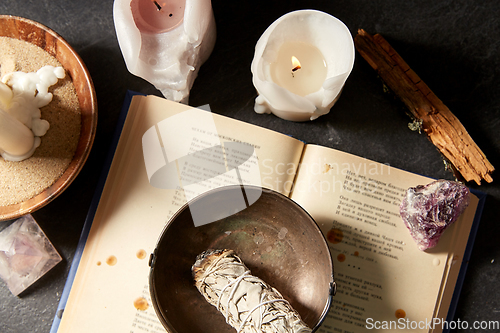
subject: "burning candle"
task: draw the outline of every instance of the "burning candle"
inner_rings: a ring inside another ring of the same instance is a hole
[[[128,69],[133,74],[151,82],[168,99],[179,102],[187,103],[190,91],[200,67],[208,58],[215,44],[215,22],[210,0],[115,0],[113,10],[116,33],[121,51]]]
[[[264,33],[256,44],[254,58],[251,65],[254,86],[259,94],[255,103],[255,112],[260,113],[272,113],[286,120],[299,121],[313,120],[322,115],[327,114],[337,100],[345,82],[351,71],[354,63],[354,45],[351,34],[347,28],[340,20],[326,13],[314,10],[301,10],[286,14],[274,22]]]
[[[285,42],[280,48],[275,62],[270,64],[271,78],[275,83],[291,92],[300,96],[305,96],[320,90],[321,87],[327,76],[327,67],[326,62],[322,54],[317,47],[303,42]]]

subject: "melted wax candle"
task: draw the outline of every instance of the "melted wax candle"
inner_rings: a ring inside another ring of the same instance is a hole
[[[351,34],[345,25],[335,17],[319,11],[311,10],[301,10],[286,14],[273,23],[263,34],[256,44],[254,58],[251,65],[251,70],[253,77],[253,83],[259,95],[255,102],[255,112],[260,113],[272,113],[286,120],[299,121],[313,120],[320,116],[328,113],[333,105],[337,100],[345,82],[351,71],[354,63],[354,45]],[[292,56],[296,59],[300,65],[292,63]]]
[[[113,11],[115,28],[120,48],[129,72],[146,80],[155,86],[167,99],[179,102],[187,103],[190,91],[200,67],[208,58],[215,44],[215,22],[210,0],[115,0]]]
[[[270,64],[271,75],[272,79],[275,83],[291,92],[300,96],[305,96],[320,90],[322,85],[326,78],[327,74],[327,66],[323,56],[317,47],[303,42],[285,42],[280,49],[276,61]]]
[[[131,0],[130,5],[134,22],[140,31],[147,33],[157,34],[172,30],[174,28],[180,25],[183,19],[185,4],[186,0],[168,1],[154,0]]]
[[[60,79],[65,77],[65,70],[61,67],[46,66],[34,73],[13,72],[4,76],[0,85],[0,154],[5,160],[14,161],[20,161],[30,157],[41,142],[40,136],[45,135],[50,126],[48,122],[41,118],[41,113],[40,108],[49,104],[52,99],[52,94],[48,92],[48,88],[56,83]]]
[[[15,118],[10,115],[2,109],[0,109],[0,154],[10,156],[23,156],[32,151],[34,144],[34,136],[31,130],[26,126]]]

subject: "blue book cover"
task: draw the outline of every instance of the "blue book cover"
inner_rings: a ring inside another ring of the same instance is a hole
[[[122,108],[120,112],[112,142],[101,172],[100,178],[97,185],[82,231],[73,259],[68,275],[51,328],[50,333],[56,333],[58,329],[69,295],[80,261],[87,239],[99,202],[106,180],[122,130],[124,124],[128,113],[129,106],[134,95],[141,95],[137,92],[127,91]]]

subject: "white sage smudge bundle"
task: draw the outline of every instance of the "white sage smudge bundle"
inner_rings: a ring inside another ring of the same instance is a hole
[[[299,315],[277,290],[259,278],[251,275],[249,270],[238,256],[231,250],[208,250],[197,256],[195,264],[191,267],[196,287],[209,303],[216,307],[226,317],[226,322],[236,329],[238,333],[307,333],[312,331],[301,319]]]

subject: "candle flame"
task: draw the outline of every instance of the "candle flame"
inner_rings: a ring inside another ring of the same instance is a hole
[[[301,65],[299,60],[294,56],[292,56],[291,59],[292,65],[294,66],[292,70],[292,72],[294,72],[299,69],[301,69]]]

